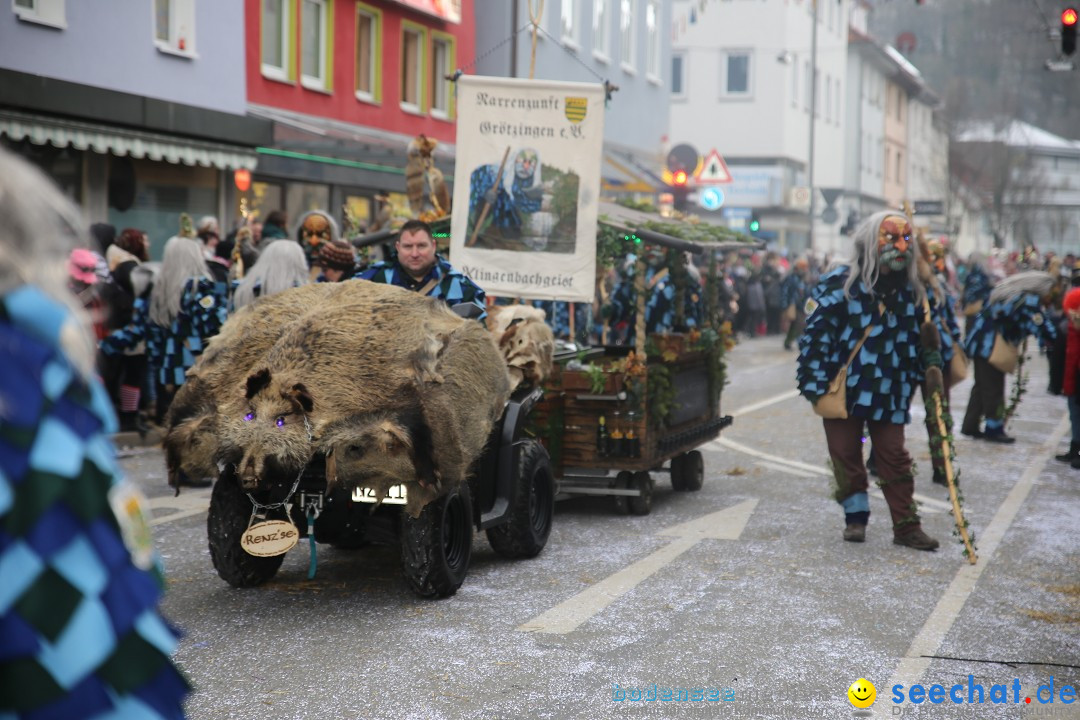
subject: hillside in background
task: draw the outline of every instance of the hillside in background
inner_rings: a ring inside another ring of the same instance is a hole
[[[1048,39],[1048,27],[1058,27],[1061,10],[1067,5],[1061,0],[926,0],[922,5],[913,0],[871,0],[870,30],[875,37],[896,47],[919,69],[930,87],[944,100],[946,116],[953,122],[975,119],[1017,118],[1067,138],[1080,139],[1080,70],[1053,73],[1045,69],[1045,60],[1059,58],[1060,41]],[[1080,65],[1080,54],[1072,58]]]

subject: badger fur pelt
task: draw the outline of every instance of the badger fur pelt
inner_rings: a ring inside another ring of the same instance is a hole
[[[489,330],[494,336],[508,366],[513,388],[523,383],[530,386],[537,386],[549,376],[553,362],[554,348],[554,334],[545,321],[545,312],[537,307],[520,305],[498,306],[490,308],[486,322]]]

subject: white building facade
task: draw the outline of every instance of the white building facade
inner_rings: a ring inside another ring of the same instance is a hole
[[[749,212],[761,221],[758,236],[793,254],[805,250],[810,242],[809,205],[810,107],[816,105],[813,183],[816,188],[815,205],[819,218],[814,227],[814,250],[829,251],[841,244],[839,228],[843,221],[835,207],[821,219],[821,213],[844,190],[847,74],[847,27],[851,0],[823,0],[816,5],[810,0],[737,0],[730,2],[675,1],[672,28],[672,91],[670,146],[688,142],[704,157],[715,149],[724,159],[734,182],[719,186],[725,195],[723,207],[715,211],[697,210],[706,219],[738,227]],[[811,54],[814,11],[818,20],[816,63]],[[816,75],[816,99],[810,92]]]

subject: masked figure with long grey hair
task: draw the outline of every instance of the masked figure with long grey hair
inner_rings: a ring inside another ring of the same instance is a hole
[[[925,293],[918,279],[912,230],[906,219],[889,210],[872,215],[856,229],[853,257],[835,264],[818,282],[806,303],[807,326],[799,341],[797,380],[800,393],[816,405],[828,392],[832,381],[846,368],[844,410],[829,414],[819,407],[836,482],[835,498],[845,511],[844,541],[863,542],[870,513],[867,472],[863,458],[862,430],[868,425],[877,461],[879,480],[891,514],[894,543],[922,550],[935,550],[940,543],[923,532],[913,499],[914,483],[911,458],[904,445],[904,426],[911,421],[910,402],[928,364],[941,364],[940,353],[920,351],[919,333]]]
[[[94,372],[94,343],[87,317],[66,285],[64,260],[77,245],[87,246],[80,215],[40,171],[0,147],[0,353],[0,529],[0,572],[3,600],[0,604],[0,718],[182,717],[188,684],[170,658],[178,637],[157,611],[163,587],[162,567],[146,522],[150,511],[138,488],[124,481],[110,438],[118,426],[109,398]]]
[[[1036,335],[1044,347],[1050,346],[1058,339],[1055,324],[1044,317],[1044,307],[1049,303],[1055,280],[1048,272],[1028,271],[1015,274],[999,282],[988,296],[988,304],[975,316],[964,343],[965,350],[974,363],[975,384],[971,392],[961,431],[966,436],[999,443],[1012,443],[1015,439],[1005,433],[1004,423],[1005,405],[1005,375],[1016,369],[1021,345],[1029,335]],[[985,416],[985,428],[979,427]]]

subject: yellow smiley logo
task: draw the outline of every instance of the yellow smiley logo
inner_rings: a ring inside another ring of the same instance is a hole
[[[849,700],[854,707],[859,708],[868,708],[875,702],[876,696],[876,689],[872,684],[863,678],[858,678],[849,688],[847,694]]]

